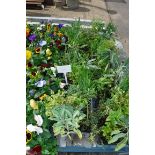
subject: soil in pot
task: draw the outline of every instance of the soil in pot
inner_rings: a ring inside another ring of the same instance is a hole
[[[73,146],[80,146],[88,148],[95,147],[96,147],[97,141],[97,139],[94,140],[94,142],[90,142],[89,138],[90,134],[90,133],[85,132],[81,134],[83,135],[82,139],[78,139],[80,138],[76,135],[78,134],[73,134],[72,139],[73,137]]]

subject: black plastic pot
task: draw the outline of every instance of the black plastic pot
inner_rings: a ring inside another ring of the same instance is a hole
[[[99,102],[98,98],[92,98],[90,101],[90,109],[92,113],[94,111],[98,108]]]

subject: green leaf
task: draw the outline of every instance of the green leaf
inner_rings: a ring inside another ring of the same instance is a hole
[[[128,137],[125,137],[122,141],[118,143],[115,149],[115,151],[119,151],[120,150],[124,147],[126,146],[128,139]]]
[[[73,119],[81,113],[77,110],[76,110],[73,115]]]
[[[76,129],[74,129],[74,132],[77,133],[78,136],[81,140],[82,138],[82,134],[80,130]]]
[[[70,118],[72,118],[72,115],[70,111],[68,110],[64,111],[67,113]]]
[[[48,155],[46,154],[50,154],[51,153],[47,150],[43,150],[43,152],[41,153]]]
[[[120,134],[120,130],[114,130],[111,134],[111,136],[114,135],[118,134],[119,132]]]
[[[112,137],[112,139],[108,141],[108,144],[111,144],[117,141],[118,141],[118,139],[126,136],[126,134],[124,133],[120,133]]]

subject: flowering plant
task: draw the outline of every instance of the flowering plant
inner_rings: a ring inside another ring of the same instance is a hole
[[[27,24],[26,29],[26,82],[27,104],[27,149],[28,147],[27,154],[30,155],[35,155],[33,154],[42,155],[40,154],[46,155],[50,154],[51,155],[56,155],[57,150],[56,149],[56,143],[54,137],[53,138],[50,132],[49,121],[45,114],[45,106],[43,102],[47,95],[51,95],[51,91],[57,91],[63,87],[61,81],[62,79],[57,76],[55,65],[60,63],[58,58],[63,55],[66,47],[67,38],[63,32],[63,25],[61,24],[52,26],[51,24],[31,25]],[[53,148],[52,146],[53,143]]]

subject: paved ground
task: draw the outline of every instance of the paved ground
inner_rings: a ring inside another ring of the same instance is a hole
[[[128,47],[129,41],[129,0],[80,0],[80,6],[79,8],[75,10],[71,10],[56,8],[53,6],[45,6],[45,8],[43,11],[39,6],[37,7],[36,5],[34,6],[31,5],[27,6],[27,10],[26,15],[29,16],[49,17],[53,17],[66,18],[64,17],[71,18],[76,18],[80,17],[82,19],[93,19],[95,18],[102,19],[106,22],[112,21],[118,28],[118,32],[120,39],[123,44],[125,50],[128,55],[129,49],[129,45]]]
[[[120,39],[123,44],[124,48],[128,55],[129,51],[129,0],[105,0],[107,8],[109,14],[111,19],[116,26],[118,27],[118,31],[120,38]]]
[[[29,16],[40,16],[53,17],[66,18],[64,17],[71,18],[76,18],[80,17],[82,19],[92,19],[97,18],[102,19],[107,22],[110,20],[109,15],[107,11],[105,2],[102,0],[90,0],[92,1],[86,0],[80,0],[80,7],[78,9],[72,10],[56,8],[53,6],[46,6],[44,10],[41,10],[41,8],[36,6],[32,8],[32,5],[27,7],[27,10],[26,15]]]

